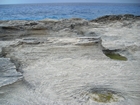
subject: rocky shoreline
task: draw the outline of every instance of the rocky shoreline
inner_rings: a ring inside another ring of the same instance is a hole
[[[46,19],[38,21],[12,20],[14,21],[0,21],[0,83],[0,105],[42,105],[46,104],[53,105],[75,105],[109,105],[139,105],[140,93],[140,84],[138,80],[140,79],[140,55],[140,29],[140,16],[136,16],[129,14],[123,15],[110,15],[101,17],[90,21],[78,18],[66,19],[60,20]],[[118,56],[123,57],[124,61],[113,59],[115,58],[119,59]],[[114,56],[111,60],[109,56]]]

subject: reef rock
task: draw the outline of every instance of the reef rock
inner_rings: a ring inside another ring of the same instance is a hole
[[[125,15],[116,15],[104,16],[94,20],[90,21],[78,18],[57,20],[47,19],[42,20],[38,21],[1,21],[0,24],[0,71],[1,86],[0,91],[0,105],[139,105],[140,101],[140,82],[139,84],[140,76],[140,21],[139,16],[137,16],[127,14]],[[24,79],[18,82],[22,77],[23,74]]]
[[[96,19],[90,21],[99,22],[105,22],[116,21],[129,20],[134,20],[132,19],[136,20],[134,19],[140,19],[140,17],[139,16],[135,16],[131,14],[127,14],[123,15],[108,15],[101,17],[100,17]]]
[[[11,84],[17,81],[22,79],[23,77],[21,73],[16,71],[16,67],[10,60],[10,58],[0,58],[0,87]]]

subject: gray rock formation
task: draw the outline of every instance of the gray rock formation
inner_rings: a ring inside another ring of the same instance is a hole
[[[11,84],[17,81],[22,79],[23,77],[21,73],[16,71],[16,69],[15,65],[11,62],[9,58],[0,58],[0,87]]]
[[[101,17],[100,17],[96,19],[90,21],[93,22],[105,22],[116,21],[129,20],[133,20],[134,18],[134,20],[138,19],[139,21],[140,17],[139,16],[135,16],[131,14],[126,14],[124,15],[108,15]]]
[[[139,16],[127,15],[115,15],[111,16],[106,16],[90,21],[85,20],[77,18],[72,19],[56,20],[52,20],[48,19],[37,21],[0,21],[0,52],[1,57],[0,62],[1,75],[0,101],[0,105],[70,105],[139,105],[140,101],[140,84],[138,80],[140,79],[140,35],[140,21]],[[22,81],[19,81],[22,77],[23,74],[24,78]],[[124,59],[126,60],[116,60],[116,58]],[[18,72],[22,72],[22,75]],[[11,60],[13,63],[10,62],[10,58]]]

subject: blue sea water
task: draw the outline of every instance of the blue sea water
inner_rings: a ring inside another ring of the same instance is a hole
[[[140,15],[140,4],[118,4],[94,3],[58,3],[54,4],[26,4],[0,5],[0,20],[40,20],[48,18],[55,19],[60,19],[77,18],[83,18],[89,20],[91,20],[101,16],[107,15],[111,15],[126,14]]]

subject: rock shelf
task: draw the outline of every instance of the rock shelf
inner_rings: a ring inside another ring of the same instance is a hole
[[[112,15],[106,16],[90,21],[78,18],[58,20],[46,19],[38,21],[23,21],[18,20],[8,21],[0,21],[0,83],[0,105],[109,105],[139,105],[140,101],[140,85],[139,81],[140,77],[140,29],[140,21],[139,16],[130,15],[129,13],[125,15]],[[111,53],[109,52],[121,55],[128,59],[125,61],[115,60],[111,59],[104,54]]]

